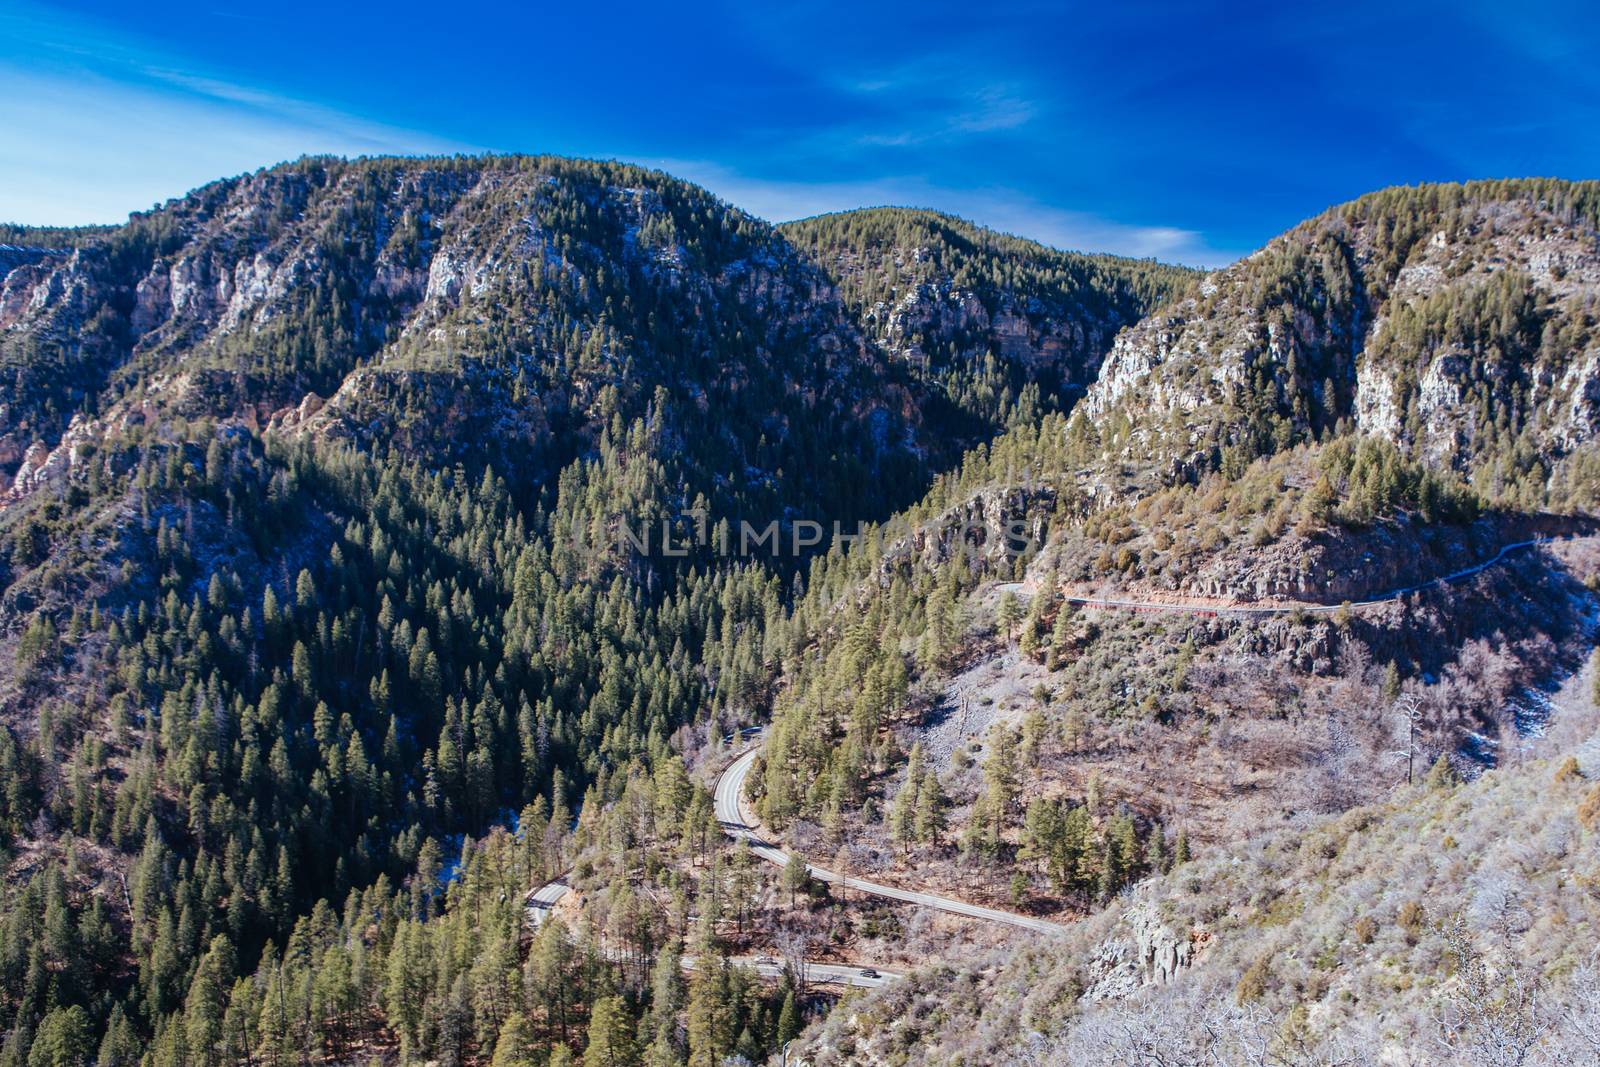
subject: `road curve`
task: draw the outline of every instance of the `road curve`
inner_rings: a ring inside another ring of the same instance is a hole
[[[1547,543],[1556,538],[1535,538],[1505,545],[1490,559],[1455,572],[1420,583],[1387,591],[1376,596],[1346,604],[1302,604],[1251,606],[1238,605],[1228,606],[1068,595],[1062,598],[1065,602],[1091,608],[1231,617],[1283,615],[1294,613],[1311,614],[1332,614],[1345,609],[1357,609],[1391,603],[1410,594],[1452,583],[1477,574],[1499,563],[1508,555],[1519,550]],[[1021,583],[1008,583],[1004,588],[1016,588]]]
[[[814,878],[866,894],[932,908],[964,916],[1027,929],[1042,933],[1057,933],[1068,929],[1062,924],[977,905],[950,898],[907,890],[855,878],[845,878],[836,872],[807,863],[807,871]],[[762,840],[744,816],[742,801],[744,782],[760,749],[753,749],[735,760],[717,780],[715,795],[715,814],[725,833],[734,838],[746,840],[753,854],[775,865],[784,866],[790,861],[790,854]]]
[[[806,984],[834,984],[862,988],[875,988],[904,977],[904,973],[897,970],[857,965],[824,963],[808,961],[804,964]],[[735,956],[727,958],[730,964],[747,968],[764,978],[780,979],[785,975],[786,963],[769,957]],[[694,970],[695,957],[685,955],[682,959],[683,970]]]
[[[537,929],[555,906],[570,890],[565,873],[554,880],[530,892],[526,898],[525,909],[528,925],[532,928]]]
[[[807,961],[803,964],[806,983],[836,984],[851,987],[874,988],[904,977],[904,973],[896,969],[856,964],[839,964]],[[555,905],[571,891],[564,875],[533,890],[527,895],[525,908],[528,926],[535,931],[541,926]],[[729,963],[749,968],[763,978],[782,979],[787,964],[768,956],[739,956],[727,958]],[[693,970],[696,957],[686,956],[682,958],[682,969]]]

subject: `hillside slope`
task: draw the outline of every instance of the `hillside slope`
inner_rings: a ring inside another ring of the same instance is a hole
[[[1468,367],[1507,384],[1503,403],[1469,392],[1436,396],[1431,418],[1458,428],[1448,455],[1394,423],[1362,425],[1328,388],[1326,409],[1290,388],[1316,358],[1335,382],[1405,361],[1368,343],[1361,323],[1369,305],[1403,313],[1374,279],[1429,275],[1427,234],[1461,228],[1458,276],[1496,285],[1513,276],[1508,257],[1548,226],[1566,258],[1546,283],[1579,286],[1595,265],[1587,185],[1513,183],[1379,193],[1306,224],[1123,333],[1082,404],[996,438],[855,551],[819,564],[793,614],[765,762],[753,777],[761,814],[808,854],[851,849],[854,868],[872,877],[932,882],[983,901],[1064,914],[1084,911],[1170,858],[1181,837],[1189,850],[1379,798],[1394,782],[1395,724],[1409,722],[1404,749],[1426,764],[1442,757],[1472,775],[1537,727],[1537,688],[1586,659],[1596,635],[1595,468],[1600,452],[1588,404],[1586,298],[1575,289],[1563,303],[1530,296],[1545,331],[1536,346],[1485,346]],[[1501,314],[1452,289],[1408,337],[1416,352],[1433,353]],[[1390,595],[1498,558],[1510,543],[1569,534],[1579,538],[1505,559],[1458,582]],[[1572,389],[1531,405],[1521,381]],[[1346,257],[1344,225],[1369,241]],[[1469,233],[1460,216],[1502,220]],[[1549,256],[1526,249],[1521,262],[1550,266]]]
[[[982,228],[950,215],[909,209],[872,208],[820,216],[782,225],[779,232],[816,258],[879,349],[907,362],[923,379],[936,383],[966,417],[994,427],[1071,407],[1094,378],[1115,335],[1193,283],[1197,272],[1148,261],[1064,252]]]
[[[1185,297],[1120,337],[1079,410],[1101,446],[1150,477],[1181,481],[1218,468],[1236,472],[1255,457],[1331,433],[1352,430],[1390,439],[1419,460],[1457,470],[1490,500],[1521,506],[1596,506],[1599,484],[1592,447],[1600,428],[1600,357],[1596,305],[1600,269],[1600,184],[1531,180],[1394,188],[1362,198],[1310,219],[1239,263],[1210,275]]]
[[[1600,738],[1572,749],[1549,745],[1558,755],[1499,770],[1463,786],[1442,771],[1384,803],[1215,850],[1148,882],[1087,919],[1059,943],[1037,945],[974,965],[934,967],[849,1005],[790,1050],[790,1061],[814,1065],[985,1064],[1418,1063],[1477,1065],[1593,1063],[1600,1054],[1600,961],[1594,950],[1600,919]],[[1562,734],[1580,738],[1600,722],[1587,676],[1575,678]]]
[[[0,369],[11,388],[0,404],[0,936],[0,1023],[7,1062],[25,1060],[36,1035],[101,1043],[105,1063],[211,1058],[217,1040],[207,1021],[231,984],[326,936],[330,913],[361,898],[385,952],[445,909],[440,873],[466,841],[509,821],[548,828],[524,839],[517,877],[542,879],[569,861],[571,813],[582,794],[758,714],[772,684],[765,636],[799,560],[721,553],[705,527],[884,517],[993,430],[868,337],[824,270],[771,227],[657,171],[544,157],[300,161],[207,186],[114,228],[3,231],[21,250],[0,261]],[[447,967],[426,1021],[376,1028],[431,1053],[461,1039]],[[299,1045],[343,1057],[339,1034],[308,1024]],[[242,1030],[276,1042],[288,1027],[253,1018]],[[662,816],[676,828],[689,813],[686,792]]]
[[[773,229],[664,174],[613,164],[520,157],[300,162],[213,184],[108,231],[4,231],[25,249],[0,282],[0,367],[14,385],[0,410],[0,862],[0,1058],[25,1063],[33,1048],[120,1063],[559,1060],[579,1043],[626,1062],[634,1034],[659,1063],[764,1057],[799,1028],[796,983],[773,990],[714,957],[751,948],[762,916],[796,922],[789,945],[886,942],[911,929],[916,952],[968,944],[940,929],[774,884],[719,838],[709,794],[690,777],[736,726],[773,719],[750,799],[768,825],[838,869],[1083,924],[1084,950],[988,975],[932,979],[953,1021],[965,990],[990,999],[1001,1032],[903,1034],[910,1063],[977,1040],[1003,1061],[1021,1040],[1072,1061],[1076,1029],[1017,1029],[1008,990],[1038,977],[1053,1018],[1089,1012],[1079,993],[1130,994],[1123,942],[1162,947],[1165,973],[1215,974],[1249,1012],[1206,1016],[1215,983],[1176,1007],[1213,1026],[1269,1025],[1308,1047],[1346,1035],[1347,1005],[1315,959],[1350,964],[1353,994],[1417,1009],[1441,942],[1388,884],[1360,944],[1382,944],[1394,967],[1329,933],[1344,881],[1307,894],[1325,872],[1365,887],[1386,855],[1436,901],[1516,854],[1438,846],[1443,865],[1395,841],[1429,817],[1481,836],[1499,806],[1524,805],[1518,835],[1537,842],[1514,889],[1584,936],[1591,918],[1556,892],[1588,882],[1587,771],[1515,770],[1539,730],[1563,725],[1538,698],[1589,656],[1599,612],[1590,290],[1599,271],[1592,185],[1531,182],[1389,191],[1323,215],[1196,287],[1170,268],[1052,252],[927,213],[869,212]],[[883,524],[810,560],[722,554],[698,526],[807,519]],[[567,869],[591,908],[527,946],[521,892]],[[1510,541],[1570,533],[1456,582],[1389,599],[1377,593],[1487,560]],[[1082,594],[1194,599],[1196,611],[1149,613],[1080,605]],[[1206,604],[1334,605],[1375,596],[1360,610],[1219,616]],[[1569,961],[1530,943],[1528,955],[1554,984]],[[1238,860],[1235,842],[1278,841]]]
[[[29,489],[44,466],[70,463],[71,454],[51,456],[70,420],[210,417],[263,426],[333,402],[324,424],[346,436],[377,435],[438,461],[495,457],[546,476],[591,446],[614,416],[629,422],[659,402],[687,462],[731,479],[729,493],[760,492],[775,472],[847,458],[869,471],[907,469],[918,461],[917,402],[862,339],[825,278],[765,225],[728,209],[699,189],[641,169],[550,159],[309,161],[210,185],[81,247],[8,273],[0,300],[0,361],[18,385],[0,420],[0,457],[17,493]],[[709,409],[742,416],[720,420],[714,433],[683,431]]]

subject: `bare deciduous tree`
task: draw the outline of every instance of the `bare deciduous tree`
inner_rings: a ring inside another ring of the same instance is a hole
[[[1406,780],[1409,785],[1414,781],[1416,757],[1423,718],[1421,702],[1415,692],[1403,692],[1395,701],[1391,710],[1394,733],[1397,747],[1391,754],[1397,758],[1404,760],[1406,767]]]
[[[1441,1050],[1474,1067],[1520,1067],[1537,1062],[1536,1050],[1551,1028],[1550,1014],[1543,1003],[1537,977],[1521,966],[1513,953],[1508,964],[1495,972],[1478,948],[1464,920],[1457,916],[1446,924],[1443,930],[1448,950],[1457,967],[1454,983],[1438,1013]]]
[[[780,925],[774,936],[774,944],[791,975],[799,991],[807,987],[809,976],[808,949],[814,938],[814,931],[808,918],[804,916],[788,916]]]

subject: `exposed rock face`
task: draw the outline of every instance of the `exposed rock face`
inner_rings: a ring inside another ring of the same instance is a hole
[[[1190,272],[1103,256],[1080,256],[982,230],[959,219],[926,211],[869,209],[787,224],[782,232],[815,256],[857,314],[870,338],[884,353],[930,377],[980,382],[982,387],[968,392],[957,385],[952,401],[984,419],[1004,417],[997,398],[1008,392],[1014,402],[1030,384],[1039,387],[1043,407],[1070,407],[1094,378],[1115,334],[1189,281]]]
[[[1065,384],[1086,385],[1097,369],[1096,354],[1103,351],[1122,322],[1115,321],[1089,322],[1054,314],[1039,299],[1023,301],[1006,292],[989,294],[989,304],[978,291],[958,287],[950,277],[912,284],[894,303],[879,301],[863,312],[863,320],[880,345],[898,357],[921,366],[932,365],[939,357],[929,349],[963,339],[971,339],[959,355],[969,359],[981,358],[987,351],[1035,373],[1048,367],[1056,370]]]
[[[1360,530],[1340,528],[1308,535],[1294,530],[1265,545],[1254,545],[1243,539],[1172,566],[1144,537],[1128,542],[1146,557],[1147,579],[1126,586],[1130,594],[1158,600],[1163,594],[1247,604],[1282,600],[1326,604],[1363,600],[1459,571],[1491,559],[1504,546],[1527,539],[1593,532],[1593,523],[1556,516],[1522,519],[1490,516],[1470,525],[1420,523],[1405,516]],[[1069,538],[1053,555],[1062,561],[1062,576],[1068,583],[1087,580],[1094,547]]]
[[[1229,448],[1255,456],[1347,425],[1391,440],[1429,462],[1474,476],[1509,451],[1512,438],[1554,461],[1600,439],[1600,335],[1592,308],[1600,297],[1600,231],[1589,185],[1527,182],[1377,194],[1307,222],[1246,259],[1212,274],[1190,296],[1120,335],[1078,410],[1094,422],[1111,454],[1154,462],[1169,482],[1217,467]]]
[[[168,413],[228,420],[462,454],[491,443],[536,465],[554,433],[569,435],[597,414],[642,414],[657,387],[690,395],[695,403],[741,399],[771,414],[764,461],[780,465],[792,425],[838,426],[906,465],[929,453],[955,453],[957,442],[918,439],[916,428],[925,400],[871,348],[825,276],[766,225],[738,215],[695,188],[643,170],[551,160],[490,158],[464,161],[306,161],[202,188],[68,254],[0,256],[0,365],[19,367],[17,385],[0,409],[0,476],[14,482],[12,500],[39,483],[39,455],[20,469],[32,444],[53,456],[74,410],[112,403],[108,426],[151,402]],[[701,436],[737,453],[757,447],[710,426]],[[106,389],[117,378],[141,380],[142,396]],[[294,410],[307,394],[329,398],[326,411]]]
[[[1042,543],[1046,526],[1058,495],[1055,486],[1042,485],[994,487],[974,493],[885,545],[879,579],[886,584],[898,566],[909,560],[919,567],[937,569],[953,557],[964,554],[974,566],[994,566],[1032,545],[1035,549]]]
[[[1124,998],[1147,986],[1167,983],[1192,963],[1196,954],[1195,934],[1188,931],[1174,931],[1161,917],[1155,904],[1148,900],[1141,900],[1126,911],[1110,935],[1099,944],[1089,965],[1090,974],[1097,977],[1084,996],[1091,1002]]]
[[[48,257],[66,254],[64,250],[35,247],[29,247],[7,244],[0,244],[0,280],[4,278],[17,268],[39,262]]]
[[[99,422],[77,414],[73,418],[67,430],[53,449],[40,442],[35,442],[24,450],[15,474],[0,501],[19,499],[49,482],[63,478],[76,466],[80,465],[93,455],[100,430]]]

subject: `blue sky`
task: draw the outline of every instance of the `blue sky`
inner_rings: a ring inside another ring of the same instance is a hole
[[[788,2],[508,5],[172,2],[37,4],[4,0],[0,23],[0,219],[36,223],[113,221],[210,180],[308,153],[548,152],[639,161],[702,183],[738,206],[774,221],[874,203],[931,206],[1062,247],[1147,255],[1196,264],[1225,263],[1307,215],[1385,184],[1517,175],[1600,176],[1600,13],[1585,3],[1358,3],[1318,6],[1103,1],[1095,4],[853,3]]]

